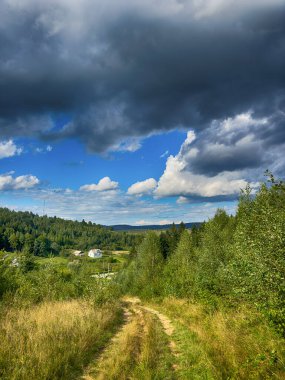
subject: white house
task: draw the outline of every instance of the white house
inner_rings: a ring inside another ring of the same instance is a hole
[[[88,252],[88,256],[92,258],[101,258],[102,256],[102,251],[99,249],[92,249]]]

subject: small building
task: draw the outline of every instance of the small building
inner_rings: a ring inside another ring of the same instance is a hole
[[[88,256],[92,258],[101,258],[102,256],[102,251],[99,249],[92,249],[88,252]]]
[[[79,250],[75,250],[74,252],[73,250],[73,255],[77,257],[79,257],[84,256],[84,253],[83,252]]]
[[[10,266],[15,267],[19,267],[20,265],[17,259],[18,258],[14,258],[11,263]]]

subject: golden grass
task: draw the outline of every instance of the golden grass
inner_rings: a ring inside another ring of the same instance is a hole
[[[166,299],[161,306],[162,310],[176,321],[180,329],[177,338],[191,356],[197,354],[193,364],[193,373],[200,363],[205,368],[206,378],[221,379],[285,379],[285,368],[284,363],[285,355],[284,340],[278,336],[267,324],[259,313],[247,307],[243,307],[234,311],[218,311],[210,313],[204,306],[197,304],[192,304],[184,300]]]
[[[93,354],[103,345],[110,336],[112,330],[118,324],[120,319],[117,307],[95,309],[90,303],[76,300],[60,302],[46,302],[38,306],[20,310],[10,309],[2,319],[0,327],[0,379],[34,380],[55,379],[69,379],[76,378],[77,374],[82,370],[82,366],[88,362]]]

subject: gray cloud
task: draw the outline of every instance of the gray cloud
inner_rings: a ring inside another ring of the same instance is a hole
[[[215,119],[220,120],[252,109],[256,118],[273,117],[284,111],[285,87],[285,4],[283,0],[246,2],[220,1],[183,1],[155,2],[151,0],[128,3],[124,0],[103,2],[87,0],[74,1],[50,0],[43,2],[32,0],[3,0],[0,5],[0,133],[2,137],[25,136],[38,136],[51,141],[66,138],[78,138],[93,152],[102,152],[119,146],[126,141],[177,128],[194,128],[201,131]],[[54,130],[51,116],[68,114],[71,121],[61,130]],[[274,124],[274,135],[284,137],[284,118]],[[269,135],[265,140],[271,144],[278,143],[279,139]],[[256,164],[249,156],[246,165],[252,167]],[[268,128],[259,127],[264,135],[268,134]],[[236,165],[228,160],[229,170]]]
[[[203,199],[208,199],[209,201],[230,200],[238,197],[241,189],[245,188],[248,182],[254,188],[258,187],[258,181],[263,180],[262,176],[267,168],[281,178],[284,176],[285,160],[284,154],[285,142],[281,137],[278,145],[270,139],[270,135],[262,133],[266,129],[273,130],[279,127],[274,124],[275,118],[254,118],[251,113],[244,113],[232,118],[228,118],[222,121],[213,121],[209,128],[197,134],[193,131],[189,131],[185,140],[176,156],[168,156],[164,172],[158,181],[158,185],[154,192],[157,197],[179,196],[178,203],[192,202]]]
[[[197,135],[197,139],[191,144],[190,151],[188,145],[184,146],[182,154],[188,157],[188,164],[185,169],[191,168],[192,173],[214,176],[224,171],[232,172],[239,170],[246,170],[257,169],[260,173],[267,168],[276,169],[275,164],[279,161],[279,170],[285,166],[285,161],[282,156],[285,140],[284,126],[285,118],[282,114],[267,118],[256,119],[249,113],[244,113],[220,122],[215,121],[206,129]],[[282,173],[275,173],[281,176]]]

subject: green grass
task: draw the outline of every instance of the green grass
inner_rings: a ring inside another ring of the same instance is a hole
[[[35,260],[36,263],[41,266],[48,265],[61,266],[65,266],[67,265],[69,261],[67,258],[59,256],[56,256],[52,257],[37,257]]]
[[[274,330],[269,327],[267,321],[256,311],[248,307],[244,306],[237,310],[225,310],[209,311],[205,306],[176,299],[167,299],[160,305],[153,306],[160,310],[170,317],[175,323],[175,331],[173,338],[180,352],[178,357],[179,379],[234,379],[238,380],[263,379],[285,379],[285,350],[284,339],[278,336]]]

